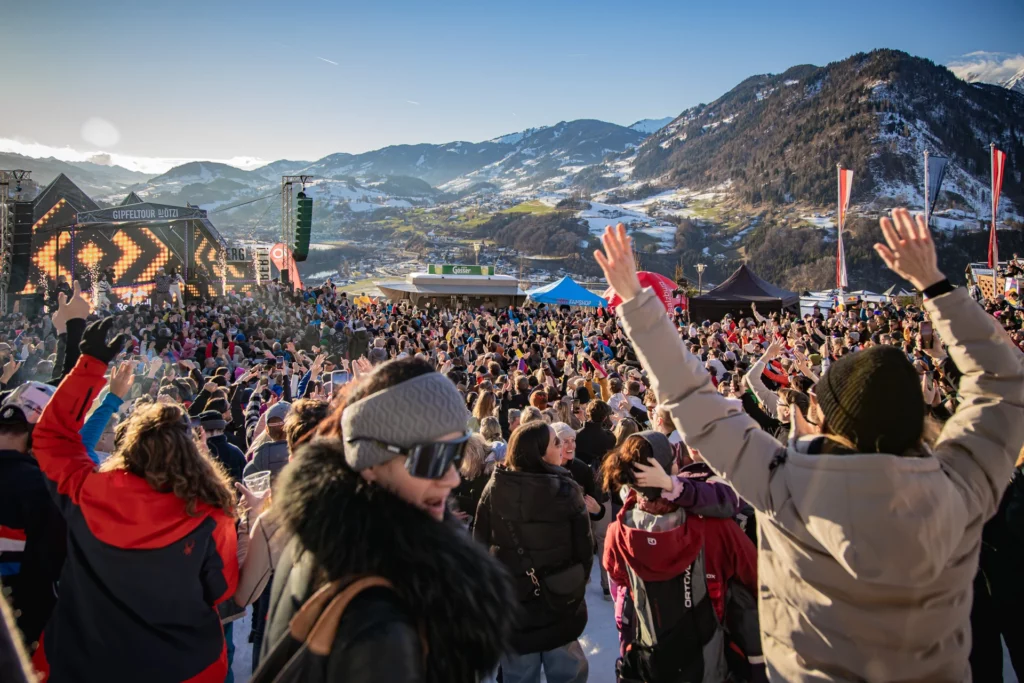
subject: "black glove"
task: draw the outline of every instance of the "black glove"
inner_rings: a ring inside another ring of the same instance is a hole
[[[91,356],[108,365],[121,351],[129,338],[126,334],[118,335],[108,346],[106,339],[114,321],[114,317],[108,317],[102,320],[94,322],[87,326],[83,334],[79,347],[82,354]]]

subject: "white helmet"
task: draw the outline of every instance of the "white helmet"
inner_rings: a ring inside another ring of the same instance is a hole
[[[35,381],[29,381],[17,387],[5,398],[0,406],[0,423],[27,423],[32,426],[37,423],[44,409],[57,389],[50,385]]]

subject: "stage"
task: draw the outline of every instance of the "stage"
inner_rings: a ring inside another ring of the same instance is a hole
[[[68,281],[79,280],[87,291],[101,271],[113,270],[112,293],[120,301],[150,296],[156,275],[168,268],[174,268],[185,280],[185,297],[214,297],[233,290],[248,290],[256,280],[255,259],[249,257],[249,251],[230,246],[213,225],[204,210],[191,206],[182,207],[145,202],[132,192],[118,207],[101,208],[64,175],[60,175],[31,202],[31,214],[23,206],[23,224],[14,228],[21,231],[27,253],[14,255],[11,292],[25,295],[48,294],[60,275]]]

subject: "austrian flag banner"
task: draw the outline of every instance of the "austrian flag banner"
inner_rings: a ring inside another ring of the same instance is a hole
[[[992,217],[988,253],[988,268],[996,268],[999,262],[996,229],[998,206],[1005,171],[1006,153],[995,148],[994,143],[991,147],[992,189]]]
[[[852,185],[853,171],[849,169],[844,169],[837,165],[838,175],[838,203],[837,220],[838,228],[836,274],[836,285],[839,290],[848,287],[848,282],[843,241],[843,233],[847,211],[849,207]]]

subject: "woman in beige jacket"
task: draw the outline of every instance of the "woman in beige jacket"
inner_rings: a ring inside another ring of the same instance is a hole
[[[642,363],[650,371],[659,403],[666,405],[685,440],[757,510],[759,537],[759,609],[763,646],[771,679],[785,681],[969,681],[970,624],[973,581],[978,565],[982,524],[994,514],[1024,438],[1024,371],[1021,353],[1004,339],[1004,333],[963,288],[954,290],[937,267],[935,248],[925,223],[901,209],[880,224],[887,244],[874,247],[887,265],[925,294],[925,307],[963,376],[959,388],[963,402],[930,451],[922,442],[923,397],[908,359],[874,348],[849,355],[834,364],[816,385],[812,411],[821,419],[814,436],[796,432],[787,447],[759,429],[754,421],[715,391],[703,366],[686,349],[659,300],[637,282],[630,241],[621,225],[602,236],[606,252],[596,254],[609,282],[624,299],[618,313]]]

